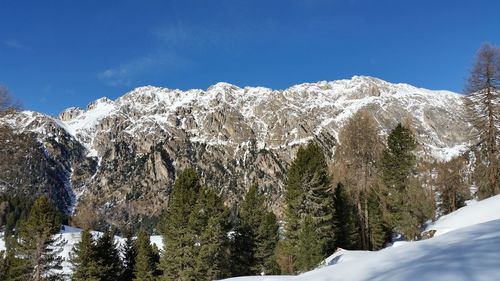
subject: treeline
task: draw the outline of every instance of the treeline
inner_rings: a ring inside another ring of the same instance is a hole
[[[130,231],[122,244],[116,243],[113,228],[100,235],[94,235],[87,229],[81,233],[81,241],[75,245],[70,254],[70,260],[72,272],[70,276],[64,274],[60,255],[64,242],[57,233],[61,230],[61,216],[50,199],[44,196],[37,199],[26,217],[20,220],[11,235],[5,235],[7,250],[0,253],[0,280],[62,280],[66,278],[78,280],[212,280],[233,276],[280,273],[274,252],[279,239],[279,226],[275,215],[266,208],[263,196],[255,185],[250,187],[241,205],[233,212],[223,204],[223,200],[212,190],[200,185],[198,176],[193,169],[186,169],[179,174],[171,194],[168,208],[162,215],[158,228],[163,237],[164,249],[160,250],[151,244],[150,237],[145,231],[140,231],[134,239]]]
[[[304,148],[300,148],[290,169],[286,186],[286,198],[285,229],[284,236],[279,245],[277,258],[283,273],[294,273],[306,271],[315,267],[325,258],[339,248],[373,250],[379,249],[389,242],[393,233],[401,234],[410,239],[414,239],[420,232],[420,226],[433,215],[433,195],[424,189],[417,178],[416,141],[410,129],[399,123],[390,133],[384,145],[374,119],[366,112],[360,111],[349,120],[339,135],[340,143],[335,152],[337,160],[332,170],[328,168],[324,155],[319,146],[311,143]]]

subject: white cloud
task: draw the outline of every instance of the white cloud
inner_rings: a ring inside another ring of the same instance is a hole
[[[10,48],[26,51],[30,51],[31,49],[31,48],[19,42],[18,40],[14,39],[6,39],[8,40],[4,40],[3,43],[4,45]]]
[[[125,63],[119,65],[115,67],[109,68],[99,73],[98,74],[98,78],[111,86],[117,87],[118,86],[130,86],[134,77],[149,71],[168,71],[179,70],[189,64],[187,60],[179,56],[169,52],[165,52],[161,53],[157,53],[137,58]]]

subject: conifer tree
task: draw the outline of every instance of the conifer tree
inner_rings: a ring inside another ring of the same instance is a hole
[[[137,239],[135,241],[135,249],[136,254],[134,270],[134,281],[151,281],[155,280],[155,274],[157,266],[155,262],[155,254],[151,245],[150,239],[146,232],[142,231],[139,231]]]
[[[62,274],[53,271],[62,269],[62,259],[59,255],[65,242],[61,236],[55,236],[61,230],[61,216],[48,197],[42,195],[34,203],[27,218],[20,225],[17,239],[14,244],[15,259],[20,259],[12,269],[18,273],[17,278],[36,281],[47,280],[45,279],[57,280],[62,278]]]
[[[100,281],[108,281],[119,280],[121,276],[123,269],[118,250],[117,245],[114,239],[114,230],[108,230],[103,233],[103,235],[97,239],[95,248],[96,254],[96,259],[100,273]]]
[[[279,236],[278,232],[279,228],[276,217],[273,212],[266,212],[257,230],[256,237],[256,246],[255,257],[257,261],[257,272],[267,275],[272,275],[279,274],[279,270],[277,262],[275,253],[277,245],[279,240]]]
[[[316,242],[321,238],[319,231],[316,227],[315,229],[313,218],[309,215],[307,215],[302,219],[298,236],[298,240],[297,249],[300,254],[297,257],[296,262],[296,266],[301,272],[310,270],[317,266],[321,262],[324,257],[322,251],[321,244]]]
[[[89,230],[84,230],[81,234],[81,241],[74,246],[70,255],[70,262],[72,266],[72,280],[79,281],[96,280],[100,280],[100,268],[97,262],[97,258],[95,246],[95,242]]]
[[[320,252],[313,255],[324,257],[332,253],[334,246],[333,195],[330,189],[330,179],[326,162],[323,152],[320,147],[310,142],[306,147],[299,148],[297,155],[289,170],[285,188],[285,197],[287,205],[285,212],[286,228],[286,238],[283,242],[284,255],[290,256],[284,259],[292,260],[294,271],[301,271],[307,269],[304,263],[297,261],[305,254],[299,250],[299,243],[302,243],[299,238],[299,234],[304,232],[300,229],[305,226],[315,229],[317,238],[310,243],[318,243],[309,248]],[[303,221],[306,216],[309,217],[307,223]]]
[[[267,212],[263,195],[259,193],[258,185],[252,185],[247,192],[243,201],[240,206],[239,219],[239,223],[235,231],[236,236],[234,240],[237,246],[233,251],[236,253],[236,258],[232,258],[232,264],[237,261],[236,268],[242,268],[241,272],[238,272],[234,275],[276,274],[278,269],[276,261],[275,250],[278,240],[278,226],[275,215],[271,212]]]
[[[163,280],[181,280],[181,275],[188,269],[193,267],[193,257],[190,250],[193,246],[193,238],[188,228],[188,220],[191,214],[193,207],[196,203],[200,186],[197,175],[194,169],[190,168],[180,172],[176,180],[172,192],[169,199],[169,204],[167,210],[163,216],[161,230],[164,243],[164,253],[161,260],[161,268],[163,272]]]
[[[355,213],[355,209],[352,203],[348,193],[340,182],[335,189],[335,199],[334,203],[335,209],[335,226],[336,224],[335,233],[335,245],[340,248],[347,249],[357,249],[359,244],[358,228],[356,224]]]
[[[230,229],[229,218],[229,210],[225,207],[221,198],[213,191],[207,188],[201,188],[199,194],[198,199],[189,220],[189,231],[193,237],[192,244],[194,246],[189,249],[194,262],[192,269],[187,270],[184,276],[184,280],[212,280],[227,277],[229,272],[228,256],[229,242],[227,234]]]
[[[388,137],[387,143],[387,147],[383,152],[381,161],[382,179],[387,189],[386,202],[390,225],[394,230],[404,234],[408,238],[413,239],[419,232],[420,225],[428,218],[423,206],[426,196],[422,187],[416,180],[414,174],[416,170],[416,158],[414,151],[418,145],[410,129],[399,123],[391,132]]]
[[[123,257],[123,271],[122,275],[121,280],[126,281],[132,281],[135,277],[134,273],[137,253],[135,245],[135,241],[132,237],[132,231],[126,230],[125,240],[121,248],[121,253]]]
[[[369,235],[370,239],[369,241],[370,249],[374,250],[378,250],[382,248],[387,239],[388,233],[385,223],[383,213],[383,207],[380,203],[384,200],[377,195],[377,190],[373,189],[370,193],[368,199],[369,226]]]

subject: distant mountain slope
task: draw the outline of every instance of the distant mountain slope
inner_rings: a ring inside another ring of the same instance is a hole
[[[429,229],[438,229],[439,236],[425,240],[414,242],[399,242],[393,246],[376,252],[362,251],[352,251],[340,250],[327,259],[327,266],[296,276],[270,276],[246,277],[226,279],[228,281],[366,281],[396,281],[403,280],[408,281],[433,280],[446,281],[465,281],[474,280],[491,281],[500,280],[500,268],[498,264],[500,257],[500,214],[498,206],[500,206],[500,195],[493,197],[462,208],[440,219],[432,225]],[[454,230],[440,234],[443,223]],[[472,218],[473,214],[478,215],[477,219]]]
[[[177,171],[188,166],[195,166],[204,183],[218,190],[229,204],[240,200],[246,188],[253,183],[258,183],[267,195],[268,202],[279,216],[283,205],[283,182],[289,165],[300,145],[313,140],[324,148],[328,161],[332,162],[338,133],[347,119],[359,109],[368,110],[375,116],[383,134],[387,134],[400,120],[410,121],[419,140],[421,156],[446,159],[464,150],[469,127],[466,121],[461,96],[452,92],[421,89],[405,84],[393,84],[371,77],[356,76],[351,79],[328,82],[307,83],[280,90],[257,87],[240,88],[226,83],[219,83],[204,90],[183,91],[149,86],[138,88],[113,101],[104,97],[92,103],[86,109],[70,108],[63,111],[57,119],[34,112],[23,112],[0,118],[0,122],[8,125],[18,132],[33,132],[37,141],[47,148],[51,142],[60,149],[47,149],[47,156],[59,163],[66,163],[60,173],[65,173],[66,184],[81,202],[99,211],[108,222],[119,223],[137,220],[144,216],[155,216],[165,205]]]

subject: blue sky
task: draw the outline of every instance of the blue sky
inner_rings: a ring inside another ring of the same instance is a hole
[[[228,0],[182,1],[78,1],[58,0],[46,1],[0,0],[0,79],[23,104],[25,108],[55,115],[68,106],[85,107],[89,102],[103,96],[113,99],[138,86],[152,85],[183,89],[196,88],[205,89],[216,82],[223,81],[242,86],[264,86],[281,89],[297,83],[349,78],[354,75],[369,75],[393,82],[404,82],[431,89],[446,89],[460,92],[475,53],[484,41],[500,45],[500,1],[453,1],[449,0],[399,1],[323,0],[253,1]]]

